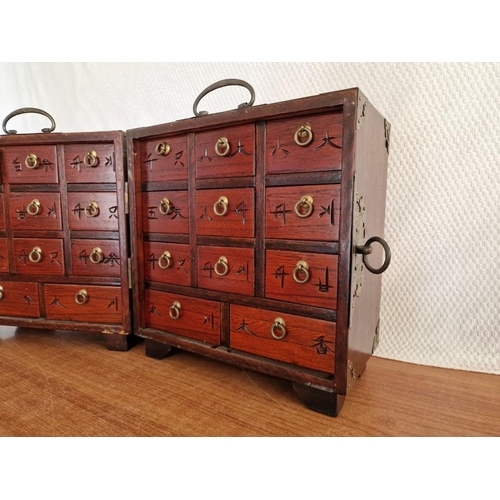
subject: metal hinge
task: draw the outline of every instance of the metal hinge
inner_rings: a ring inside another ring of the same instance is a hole
[[[126,182],[124,184],[124,198],[125,214],[129,214],[130,213],[129,198],[129,184],[130,183]]]
[[[357,118],[356,129],[360,129],[363,119],[366,115],[366,110],[368,103],[365,99],[364,101],[360,95],[359,100],[357,107]]]
[[[131,258],[128,258],[127,260],[128,278],[128,288],[131,289],[132,289],[132,263]]]
[[[390,139],[391,125],[386,118],[385,120],[384,118],[384,129],[385,139],[387,151],[388,155],[389,153],[390,143]]]

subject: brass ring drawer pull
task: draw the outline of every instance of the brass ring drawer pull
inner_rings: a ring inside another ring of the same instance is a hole
[[[297,202],[294,208],[294,211],[297,216],[301,218],[306,218],[310,216],[313,212],[314,207],[313,200],[312,196],[308,195],[305,195]]]
[[[99,207],[97,202],[93,201],[92,201],[85,207],[84,212],[84,213],[87,217],[92,218],[97,217],[99,214]]]
[[[84,164],[85,166],[94,168],[98,166],[98,158],[97,153],[95,150],[91,150],[85,155],[84,160]]]
[[[25,164],[27,168],[32,169],[33,169],[37,168],[38,164],[38,159],[36,155],[34,154],[28,154],[28,155],[25,160]]]
[[[300,261],[298,262],[297,262],[296,266],[293,272],[293,280],[299,284],[304,284],[308,282],[310,278],[309,265],[304,261]],[[304,277],[300,277],[301,274]]]
[[[296,144],[302,147],[308,146],[312,142],[313,138],[313,133],[310,125],[304,124],[299,127],[295,133],[294,140]]]
[[[37,246],[33,248],[29,255],[29,260],[33,263],[37,263],[41,261],[43,256],[42,251],[40,247]]]
[[[41,204],[39,200],[37,199],[33,199],[27,207],[27,211],[29,215],[34,216],[38,215],[41,211]]]
[[[90,256],[90,260],[93,264],[97,264],[101,263],[104,259],[104,255],[102,249],[99,247],[95,247],[91,253]]]
[[[156,145],[155,152],[158,155],[162,156],[166,156],[170,153],[171,149],[170,145],[165,142],[161,142]]]
[[[172,263],[172,257],[169,251],[164,251],[162,255],[160,256],[158,260],[158,264],[161,269],[166,269],[170,267]],[[165,262],[165,264],[162,263]]]
[[[215,263],[214,268],[215,273],[219,276],[223,276],[227,275],[229,271],[228,262],[227,258],[225,256],[221,256],[217,262]]]
[[[87,302],[89,298],[88,293],[85,289],[80,289],[75,295],[75,301],[78,305],[82,305],[86,303]]]
[[[386,241],[382,238],[378,237],[373,237],[368,239],[364,245],[356,246],[355,250],[357,254],[362,254],[363,262],[366,267],[371,273],[376,274],[380,274],[384,272],[388,267],[390,263],[391,259],[391,253],[390,248]],[[377,242],[381,244],[384,249],[385,255],[384,262],[380,268],[373,268],[369,263],[366,256],[372,253],[372,248],[371,244],[374,242]]]
[[[169,199],[167,198],[163,198],[160,202],[159,207],[160,213],[163,215],[167,215],[171,212],[172,206],[172,205]]]
[[[0,300],[2,300],[4,296],[4,291],[3,286],[0,286]]]
[[[230,145],[228,140],[226,137],[222,137],[220,138],[219,138],[215,145],[215,151],[218,156],[223,157],[229,155],[230,151]]]
[[[224,196],[221,196],[215,204],[214,202],[213,209],[214,213],[218,216],[223,216],[227,213],[228,209],[228,198]],[[219,210],[219,207],[221,207],[221,210]]]
[[[169,313],[170,317],[174,320],[178,320],[180,316],[181,304],[177,301],[175,301],[171,307],[169,309]]]
[[[277,340],[282,340],[286,335],[286,324],[284,319],[280,317],[277,317],[274,321],[273,325],[271,327],[271,336]],[[276,332],[278,331],[279,333]]]

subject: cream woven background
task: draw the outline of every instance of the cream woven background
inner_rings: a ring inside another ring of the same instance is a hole
[[[32,106],[45,109],[56,118],[58,132],[136,128],[191,117],[193,100],[205,87],[222,78],[242,78],[256,88],[256,104],[269,103],[358,86],[392,125],[385,235],[392,249],[394,259],[383,278],[381,322],[381,341],[376,355],[421,364],[500,374],[500,231],[499,226],[500,202],[500,63],[461,64],[418,63],[317,63],[3,63],[0,67],[0,118],[19,107]],[[249,98],[245,89],[229,88],[211,94],[202,101],[200,108],[215,112],[230,109]],[[8,127],[35,133],[46,124],[45,118],[32,115],[13,119]]]

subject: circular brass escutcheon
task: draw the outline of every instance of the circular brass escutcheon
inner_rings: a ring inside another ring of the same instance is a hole
[[[170,317],[174,320],[178,320],[180,316],[181,305],[180,302],[176,301],[175,301],[171,307],[169,309],[169,313]]]
[[[86,303],[87,302],[89,298],[88,293],[85,289],[80,289],[75,295],[75,301],[78,305],[82,305]]]
[[[225,256],[221,256],[217,262],[215,263],[214,268],[215,273],[219,276],[223,276],[227,275],[229,271],[228,262],[227,258]],[[222,268],[222,270],[219,269]]]
[[[27,211],[29,215],[34,216],[38,215],[41,211],[41,204],[39,200],[37,199],[33,199],[27,207]]]
[[[299,284],[304,284],[308,282],[310,278],[309,265],[304,261],[300,261],[298,262],[297,262],[296,266],[293,272],[293,280]],[[303,277],[300,276],[302,275]]]
[[[297,216],[301,218],[306,218],[310,216],[313,212],[314,207],[313,202],[313,198],[309,195],[305,195],[297,202],[294,208],[294,211]]]
[[[271,336],[277,340],[282,340],[286,335],[286,324],[284,319],[280,317],[277,317],[274,321],[273,325],[271,327]],[[276,333],[277,329],[279,333]]]
[[[98,159],[97,152],[94,150],[90,150],[85,156],[83,161],[85,166],[94,168],[98,166]]]
[[[226,137],[223,137],[219,138],[215,145],[215,151],[218,156],[224,157],[230,154],[230,145],[228,140]]]
[[[159,207],[160,213],[163,215],[167,215],[171,212],[172,206],[172,205],[169,199],[167,198],[163,198],[160,202]]]
[[[42,256],[42,251],[40,247],[37,246],[33,248],[29,255],[29,260],[34,263],[37,263],[41,261],[43,254]]]
[[[2,300],[4,296],[4,291],[3,286],[0,286],[0,300]]]
[[[228,209],[228,198],[224,196],[222,196],[214,203],[213,208],[214,213],[218,216],[223,216],[227,213]],[[221,207],[221,209],[218,208]]]
[[[34,154],[28,154],[28,155],[25,160],[25,164],[27,168],[31,169],[35,169],[37,167],[38,163],[38,159],[36,155]]]
[[[169,251],[164,251],[162,255],[160,256],[158,260],[158,264],[161,269],[166,269],[170,267],[172,263],[172,257]],[[165,264],[161,263],[165,262]]]
[[[166,156],[170,153],[171,149],[170,145],[165,142],[161,142],[156,145],[155,152],[157,155]]]
[[[303,124],[296,131],[294,136],[294,140],[296,144],[302,147],[308,146],[312,142],[313,138],[313,133],[310,124]]]
[[[92,251],[90,255],[90,260],[93,264],[97,264],[101,263],[104,259],[104,255],[102,249],[99,247],[95,247]]]
[[[99,207],[97,202],[93,201],[92,201],[85,207],[84,212],[84,213],[87,217],[92,218],[97,217],[99,214]]]

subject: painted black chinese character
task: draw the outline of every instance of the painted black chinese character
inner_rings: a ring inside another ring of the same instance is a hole
[[[324,284],[318,277],[318,284],[314,285],[318,287],[318,291],[322,293],[329,293],[329,289],[331,288],[331,285],[329,285],[329,270],[327,266],[325,269],[325,280]]]
[[[183,168],[186,165],[181,161],[180,160],[183,154],[183,151],[181,151],[175,154],[175,159],[174,166],[178,164],[176,163],[180,163]]]
[[[277,268],[274,274],[274,277],[277,279],[281,279],[281,284],[280,288],[283,289],[284,287],[284,280],[285,276],[287,276],[291,273],[286,273],[285,270],[284,266],[280,266],[282,267]]]
[[[245,224],[246,222],[246,212],[248,212],[248,210],[245,205],[245,203],[243,200],[236,208],[234,211],[236,215],[237,216],[241,215],[242,217],[242,224]]]
[[[321,150],[324,146],[328,145],[336,149],[343,149],[339,146],[333,143],[332,140],[339,139],[343,136],[338,136],[330,138],[329,135],[328,131],[326,131],[326,134],[324,138],[322,143],[313,150],[317,151]]]
[[[277,145],[273,150],[271,154],[271,156],[275,156],[278,150],[281,150],[285,156],[289,155],[290,153],[289,151],[281,147],[280,140],[279,138],[278,141]]]
[[[36,305],[36,301],[27,294],[23,297],[23,301],[29,306],[32,304],[30,303],[35,303]]]
[[[329,346],[325,345],[334,342],[324,340],[324,336],[322,335],[317,338],[312,340],[316,343],[308,347],[316,348],[317,354],[320,355],[326,355],[328,351],[329,352],[334,353],[334,352]]]
[[[17,157],[12,163],[16,172],[19,172],[23,170],[23,166],[21,162],[20,163]]]
[[[207,211],[207,207],[205,205],[203,214],[199,217],[199,220],[208,219],[210,221],[214,220],[212,218]]]
[[[156,208],[158,208],[154,206],[150,206],[149,208],[148,206],[148,219],[158,219],[158,217],[156,215]]]
[[[156,258],[154,253],[151,253],[149,257],[147,261],[147,262],[152,268],[154,271],[157,262],[160,259]]]
[[[57,260],[58,254],[58,252],[54,252],[49,254],[51,258],[50,263],[50,264],[55,263],[61,266],[62,264]]]
[[[60,300],[56,295],[53,300],[49,305],[52,306],[52,305],[57,306],[64,308],[68,308],[60,302]]]
[[[255,337],[257,337],[257,335],[249,329],[248,325],[243,317],[241,325],[234,331],[239,331],[248,333]]]
[[[22,210],[16,209],[17,216],[19,221],[20,220],[25,220],[26,218],[27,210],[26,212],[26,208],[23,204]]]
[[[160,317],[162,317],[162,316],[158,311],[154,303],[152,303],[150,309],[148,311],[149,314],[155,314]]]
[[[80,221],[81,217],[81,213],[85,211],[85,208],[82,208],[80,204],[77,204],[72,211],[73,211],[74,214]]]
[[[202,270],[202,271],[207,272],[208,270],[209,274],[209,278],[212,279],[212,272],[214,269],[214,268],[211,262],[206,262],[203,267]]]
[[[47,217],[54,216],[52,217],[57,218],[56,210],[56,206],[54,202],[53,206],[51,206],[47,207]]]
[[[208,156],[208,150],[209,149],[205,148],[204,153],[204,155],[200,157],[198,161],[201,162],[205,159],[208,159],[210,162],[214,160],[212,158]]]
[[[81,172],[81,165],[83,162],[83,160],[80,160],[80,159],[79,155],[74,158],[73,159],[70,164],[71,168],[77,168],[78,172]]]
[[[181,214],[181,208],[173,207],[172,206],[170,214],[172,215],[171,220],[177,219],[175,218],[179,217],[185,219],[186,217]]]
[[[107,309],[108,309],[114,306],[115,310],[118,311],[118,298],[116,297],[113,299],[111,299],[107,307]]]
[[[241,144],[241,140],[238,140],[238,142],[237,151],[229,156],[233,157],[238,154],[242,154],[247,156],[251,156],[251,153],[247,152],[244,148],[245,147]]]
[[[53,170],[53,164],[50,160],[46,159],[44,159],[40,162],[42,166],[43,165],[45,173],[46,171],[47,173],[49,169],[52,170]]]
[[[111,252],[108,256],[104,258],[103,263],[106,264],[110,264],[110,267],[114,267],[115,264],[119,266],[120,266],[120,259],[115,253]]]
[[[282,219],[282,224],[286,226],[286,214],[291,213],[291,210],[287,210],[285,205],[287,204],[284,203],[277,205],[274,211],[273,211],[269,213],[273,214],[275,219],[278,219],[281,215]]]
[[[84,266],[88,264],[88,259],[90,258],[85,249],[78,254],[78,260],[84,262]]]
[[[110,216],[107,218],[113,218],[113,217],[118,219],[117,212],[117,206],[111,206],[113,207],[109,207]]]
[[[22,261],[23,261],[23,265],[26,265],[27,263],[28,258],[29,260],[29,255],[26,253],[24,249],[19,253],[18,259]]]
[[[149,170],[151,173],[153,170],[153,162],[157,161],[157,159],[155,158],[151,158],[152,154],[151,152],[147,157],[145,161],[143,162]]]

